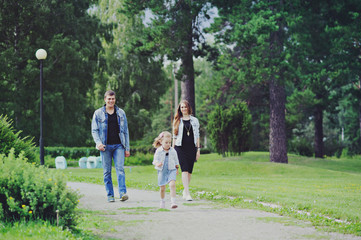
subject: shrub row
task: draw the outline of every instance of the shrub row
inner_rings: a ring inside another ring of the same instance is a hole
[[[91,147],[45,147],[44,152],[45,156],[50,156],[54,158],[58,156],[63,156],[67,159],[79,159],[82,157],[94,156],[98,156],[99,154],[99,149],[98,151],[95,147],[89,148]]]
[[[66,185],[66,180],[60,171],[53,171],[41,166],[39,168],[34,164],[27,162],[22,152],[18,157],[15,157],[15,150],[11,149],[9,155],[1,154],[0,157],[0,221],[5,221],[10,222],[22,220],[38,219],[45,220],[55,223],[57,218],[56,210],[59,210],[59,214],[60,218],[59,225],[66,227],[74,227],[76,222],[76,218],[75,210],[80,196],[75,192],[68,189]]]
[[[58,156],[63,156],[67,159],[79,159],[82,157],[95,156],[99,156],[99,150],[98,150],[94,147],[45,147],[45,148],[44,152],[45,156],[50,156],[54,158]],[[131,148],[131,155],[135,155],[139,153],[144,154],[151,153],[153,154],[155,150],[150,144],[149,146],[135,146]]]
[[[52,157],[51,161],[53,162],[53,159],[58,156],[64,156],[67,160],[71,159],[78,160],[82,157],[99,156],[99,152],[96,148],[82,147],[72,147],[74,148],[66,147],[45,147],[45,158]],[[134,146],[131,150],[131,157],[126,159],[125,165],[147,165],[152,163],[152,160],[155,149],[150,145],[148,146]],[[201,154],[205,154],[210,153],[209,149],[201,149]]]

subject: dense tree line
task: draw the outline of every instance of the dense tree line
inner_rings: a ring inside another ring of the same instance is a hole
[[[321,157],[325,155],[361,153],[361,97],[360,76],[361,6],[357,0],[338,1],[334,0],[259,1],[243,0],[176,1],[110,0],[92,0],[52,2],[35,0],[28,3],[1,1],[0,60],[5,63],[0,66],[0,112],[14,120],[14,128],[23,130],[24,134],[37,137],[39,124],[38,63],[34,56],[36,49],[43,48],[49,52],[44,65],[45,91],[45,144],[69,146],[91,144],[89,125],[92,111],[103,104],[103,92],[112,87],[117,93],[117,104],[126,110],[129,120],[132,139],[151,139],[151,133],[161,129],[160,123],[171,123],[172,95],[172,73],[164,68],[164,59],[173,62],[180,61],[180,68],[173,74],[181,83],[181,96],[191,102],[203,127],[201,136],[207,136],[208,114],[218,107],[227,108],[245,101],[252,116],[252,140],[248,147],[252,150],[270,150],[270,161],[288,163],[287,152]],[[210,20],[212,8],[219,12],[211,26],[204,31],[201,24]],[[213,35],[214,41],[206,41],[205,32]]]
[[[39,135],[39,64],[35,56],[36,50],[40,48],[46,49],[48,56],[44,63],[44,139],[45,145],[79,145],[83,144],[89,131],[90,106],[86,94],[93,86],[93,75],[97,67],[98,53],[102,50],[99,37],[105,33],[107,27],[101,25],[97,19],[86,13],[89,8],[95,1],[85,0],[75,1],[51,1],[35,0],[33,1],[0,1],[1,16],[0,21],[0,61],[4,64],[0,64],[0,112],[13,119],[15,128],[23,131],[25,135],[33,136],[37,139]]]
[[[264,88],[268,89],[270,128],[269,148],[272,162],[272,152],[279,154],[283,153],[286,142],[282,141],[288,138],[288,147],[295,149],[295,145],[290,147],[291,139],[297,138],[304,139],[305,135],[299,133],[313,120],[314,137],[307,144],[313,147],[315,157],[322,157],[326,154],[334,154],[344,147],[354,153],[360,153],[360,139],[359,107],[360,103],[359,93],[360,35],[357,30],[360,23],[361,6],[355,1],[294,1],[290,2],[282,1],[245,1],[212,1],[219,8],[219,17],[213,25],[211,31],[217,34],[217,44],[225,43],[229,45],[233,44],[233,48],[226,48],[216,64],[217,68],[223,72],[221,79],[224,83],[216,92],[222,91],[222,95],[230,95],[238,101],[237,96],[248,101],[254,117],[259,117],[257,109],[252,110],[259,101],[251,96],[261,94]],[[343,102],[350,97],[351,91],[357,104],[345,111],[355,113],[353,121],[359,124],[341,125],[336,116],[342,116],[338,110],[345,109]],[[341,134],[333,135],[329,132],[325,136],[324,129],[324,124],[328,120],[329,127],[338,128],[340,134],[342,128],[348,128],[347,132],[356,131],[358,136],[353,134],[344,137],[353,139],[353,144],[339,141]],[[287,158],[279,155],[274,156],[274,160],[282,162]],[[332,145],[333,150],[325,152],[324,143]],[[214,98],[216,102],[225,98]],[[260,91],[255,93],[256,88]],[[286,120],[286,124],[281,123]],[[343,94],[347,92],[348,96]]]

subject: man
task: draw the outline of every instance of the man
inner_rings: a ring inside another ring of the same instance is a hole
[[[104,182],[107,194],[108,202],[115,202],[111,173],[112,165],[112,159],[113,159],[116,172],[119,189],[120,201],[126,201],[128,198],[125,182],[124,163],[125,157],[130,157],[129,134],[127,120],[125,112],[117,106],[115,105],[116,99],[115,91],[110,90],[105,92],[104,97],[105,105],[94,112],[92,123],[92,135],[97,148],[100,152],[103,168]]]

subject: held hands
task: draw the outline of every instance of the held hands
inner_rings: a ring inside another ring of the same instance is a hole
[[[125,157],[129,157],[130,156],[130,152],[129,151],[125,151]]]

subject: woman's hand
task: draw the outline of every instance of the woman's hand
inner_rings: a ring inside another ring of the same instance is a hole
[[[200,149],[198,148],[196,156],[196,160],[197,162],[200,156]]]

